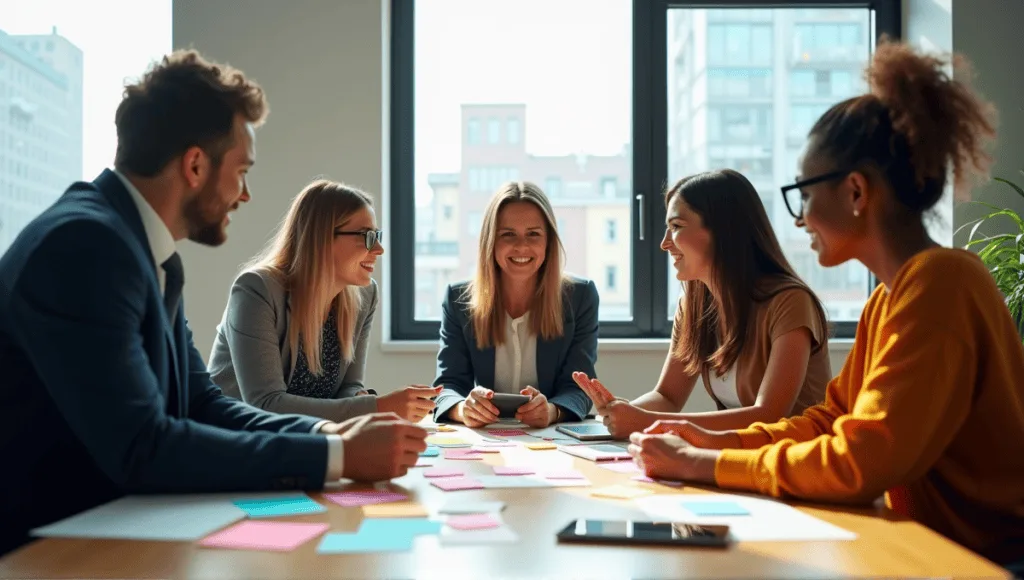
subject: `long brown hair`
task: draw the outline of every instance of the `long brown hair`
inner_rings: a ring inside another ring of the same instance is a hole
[[[468,303],[478,349],[503,345],[506,317],[500,280],[501,271],[494,256],[498,225],[498,216],[502,208],[513,202],[526,202],[534,204],[541,212],[546,222],[547,240],[544,262],[539,270],[537,286],[530,309],[530,324],[532,332],[547,341],[563,335],[563,294],[568,281],[563,272],[564,249],[556,227],[556,222],[551,204],[542,190],[532,182],[507,182],[495,192],[484,212],[476,273],[463,295],[463,300]]]
[[[290,295],[290,321],[287,340],[291,348],[292,369],[295,365],[300,341],[311,373],[318,374],[322,371],[321,350],[321,330],[330,308],[335,308],[339,341],[344,360],[349,363],[353,360],[355,323],[361,304],[359,287],[349,286],[331,301],[335,276],[332,248],[335,228],[347,222],[359,210],[372,206],[372,198],[363,191],[321,178],[310,183],[296,196],[277,233],[264,251],[247,264],[244,268],[263,270],[278,279]]]
[[[918,217],[939,202],[951,171],[957,192],[966,191],[974,177],[985,177],[992,160],[985,147],[995,138],[995,108],[971,90],[968,83],[970,68],[966,60],[956,55],[953,60],[959,74],[955,80],[944,71],[947,59],[917,53],[906,44],[884,41],[877,49],[866,72],[870,93],[842,101],[826,111],[810,130],[811,144],[807,155],[823,155],[837,165],[835,170],[854,170],[866,165],[874,166],[891,185],[898,200],[906,211]]]
[[[710,282],[719,291],[717,300],[708,286],[697,279],[684,283],[683,322],[679,339],[675,346],[674,356],[683,362],[687,373],[699,374],[709,367],[721,375],[731,368],[742,351],[751,329],[751,313],[755,302],[763,302],[785,289],[798,288],[805,290],[814,300],[823,328],[826,324],[825,312],[818,298],[796,273],[784,255],[759,196],[751,183],[740,172],[724,169],[697,174],[681,179],[665,193],[666,208],[677,195],[702,219],[704,227],[710,232],[712,252]]]

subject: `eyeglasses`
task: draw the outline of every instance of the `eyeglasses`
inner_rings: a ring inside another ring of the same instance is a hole
[[[334,235],[336,236],[340,235],[363,236],[366,250],[373,250],[376,244],[380,242],[383,234],[382,230],[352,231],[342,231],[338,229],[334,229]]]
[[[845,177],[851,171],[847,170],[835,171],[814,177],[800,180],[790,185],[784,186],[780,188],[787,209],[794,218],[799,220],[803,218],[804,208],[806,197],[801,190],[812,185]],[[795,191],[795,196],[790,193]]]

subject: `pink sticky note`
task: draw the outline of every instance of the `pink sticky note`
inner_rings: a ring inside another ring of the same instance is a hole
[[[445,459],[454,460],[481,460],[482,458],[477,452],[471,449],[446,449],[444,456]]]
[[[352,507],[375,504],[402,501],[409,499],[407,495],[401,493],[386,491],[351,491],[347,492],[342,492],[323,494],[327,499],[344,507]]]
[[[222,548],[279,551],[288,551],[293,550],[302,544],[326,531],[330,525],[326,523],[295,523],[246,520],[236,525],[208,536],[199,542],[199,546]]]
[[[483,446],[476,446],[468,450],[474,453],[500,453],[501,449],[497,447]]]
[[[424,470],[423,475],[428,478],[442,478],[459,477],[464,476],[464,472],[461,470],[453,468],[438,467],[430,469]]]
[[[503,476],[524,475],[528,475],[536,473],[533,469],[525,467],[511,466],[494,466],[493,469],[495,475]]]
[[[632,480],[639,481],[647,483],[654,483],[663,485],[671,487],[683,487],[683,482],[674,481],[666,480],[655,480],[643,475],[638,475],[631,478]]]
[[[491,430],[487,430],[488,434],[500,437],[506,437],[521,436],[528,435],[524,430],[520,429],[493,429]]]
[[[599,464],[599,466],[610,471],[627,474],[634,473],[640,473],[641,471],[637,465],[631,461],[627,462],[623,461],[624,462],[608,462]]]
[[[570,469],[566,470],[556,470],[543,473],[543,477],[550,479],[585,479],[585,475],[575,470]]]
[[[446,522],[449,527],[460,530],[472,530],[493,528],[500,527],[501,523],[489,514],[470,514],[466,515],[450,516]]]
[[[434,479],[431,484],[445,491],[467,490],[474,489],[484,489],[483,484],[476,480],[464,477],[453,477],[453,478]]]

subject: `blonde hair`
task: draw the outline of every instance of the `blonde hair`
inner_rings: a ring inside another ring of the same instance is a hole
[[[563,275],[564,251],[557,229],[552,206],[543,191],[532,182],[507,182],[497,190],[489,202],[483,217],[477,269],[474,278],[467,287],[462,299],[468,303],[478,349],[503,345],[506,317],[500,280],[501,272],[494,256],[498,225],[498,216],[502,208],[511,203],[518,202],[532,203],[540,210],[546,222],[547,238],[544,262],[539,270],[537,287],[530,306],[530,327],[534,334],[548,341],[563,335],[563,293],[569,280]]]
[[[291,348],[292,369],[296,362],[300,340],[310,372],[317,375],[322,372],[321,349],[322,328],[330,308],[335,308],[338,337],[343,358],[347,363],[353,360],[355,322],[361,303],[358,287],[350,286],[333,298],[335,273],[332,249],[335,228],[349,221],[356,212],[372,205],[372,198],[360,190],[328,180],[318,179],[310,183],[297,195],[276,234],[263,252],[248,263],[245,268],[260,270],[278,279],[290,295],[290,317],[287,340]]]

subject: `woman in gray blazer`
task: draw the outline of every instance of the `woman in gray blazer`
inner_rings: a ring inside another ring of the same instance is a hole
[[[317,180],[307,186],[295,199],[280,230],[265,251],[253,260],[234,281],[225,313],[219,326],[208,365],[213,380],[225,393],[268,411],[309,415],[337,422],[362,414],[391,411],[410,421],[419,421],[435,407],[432,399],[440,390],[416,384],[379,397],[364,385],[365,360],[372,320],[379,301],[378,286],[371,276],[378,257],[384,253],[370,197],[364,192],[331,181]]]
[[[497,421],[499,412],[491,400],[496,392],[528,395],[530,400],[517,409],[516,419],[537,428],[561,421],[579,421],[587,415],[592,402],[573,380],[573,371],[592,373],[597,359],[599,297],[594,282],[566,275],[562,270],[563,251],[550,202],[537,186],[528,182],[509,182],[496,192],[484,213],[477,270],[472,282],[450,286],[442,307],[442,319],[435,385],[444,388],[437,400],[435,420],[449,419],[475,428]]]

